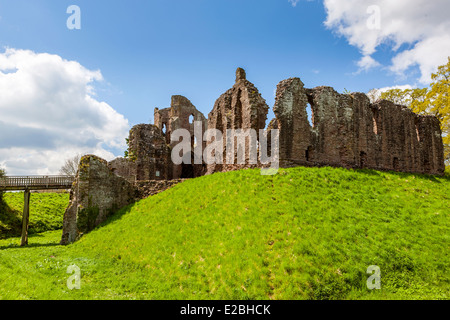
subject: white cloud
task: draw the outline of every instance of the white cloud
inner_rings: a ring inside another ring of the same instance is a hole
[[[65,60],[57,55],[37,53],[27,50],[6,49],[5,53],[0,53],[0,166],[6,167],[8,174],[57,174],[64,161],[78,153],[93,153],[108,159],[114,158],[113,149],[125,148],[125,140],[129,127],[128,120],[106,103],[96,100],[93,84],[103,80],[101,72],[89,70],[77,62]]]
[[[404,85],[398,85],[389,87],[385,87],[377,89],[378,90],[381,92],[385,92],[391,90],[398,89],[402,90],[413,89],[414,87],[408,84]]]
[[[413,89],[414,87],[408,84],[404,85],[398,85],[389,87],[385,87],[376,89],[373,89],[369,92],[367,94],[372,102],[374,102],[380,99],[382,93],[391,90],[398,89],[402,90]]]
[[[377,66],[373,63],[365,63],[377,50],[380,45],[385,44],[390,45],[395,55],[388,69],[402,76],[411,67],[418,66],[421,73],[419,81],[423,83],[429,83],[431,73],[435,71],[439,65],[445,64],[450,53],[450,19],[448,19],[448,13],[450,9],[450,1],[446,0],[341,0],[324,0],[324,4],[327,14],[325,25],[340,35],[346,37],[351,45],[355,46],[361,51],[363,58],[360,62],[363,68]],[[405,50],[403,45],[410,46]]]
[[[295,7],[296,7],[296,5],[302,0],[288,0],[289,4],[290,2],[292,6]],[[311,2],[316,0],[306,0],[304,1]]]
[[[363,56],[357,63],[359,70],[357,73],[359,73],[362,71],[367,71],[378,66],[380,66],[380,63],[378,62],[370,56]]]

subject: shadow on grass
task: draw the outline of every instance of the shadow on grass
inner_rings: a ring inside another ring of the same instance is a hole
[[[412,173],[401,172],[391,171],[381,171],[370,169],[352,169],[356,172],[363,174],[374,176],[381,176],[383,172],[384,173],[387,173],[404,179],[413,177],[418,179],[427,180],[436,183],[442,183],[442,179],[450,182],[450,175],[438,176],[426,174]]]
[[[9,238],[14,237],[20,236],[21,232],[21,227],[22,223],[21,214],[10,207],[2,198],[2,194],[0,191],[0,220],[6,227],[0,226],[0,240]]]
[[[59,245],[59,241],[57,240],[54,242],[39,243],[39,238],[44,238],[45,236],[41,234],[29,234],[28,239],[29,244],[25,246],[20,246],[21,239],[17,237],[11,237],[10,240],[10,244],[2,246],[0,246],[0,250],[9,249],[23,249],[41,247],[54,247]],[[9,241],[8,240],[8,239],[4,239],[3,242]],[[36,241],[36,243],[33,242]]]
[[[112,223],[119,221],[121,219],[127,214],[132,211],[133,207],[138,203],[136,202],[133,203],[128,205],[116,211],[115,213],[111,214],[109,218],[105,221],[97,226],[93,229],[88,231],[88,232],[83,233],[80,238],[76,241],[73,243],[77,243],[80,239],[85,237],[89,235],[89,234],[107,226]]]
[[[350,170],[362,174],[373,176],[380,176],[384,173],[386,173],[397,176],[404,179],[408,178],[413,177],[437,183],[442,183],[443,180],[450,182],[450,172],[446,172],[444,175],[440,176],[436,175],[415,173],[402,172],[386,170],[378,169],[379,170],[371,169],[363,169],[355,167],[356,168],[344,168],[340,166],[326,165],[314,164],[316,165],[308,165],[302,164],[304,165],[299,165],[295,167],[287,168],[285,169],[290,169],[302,167],[305,168],[324,168],[343,169]]]
[[[45,235],[39,234],[30,234],[28,239],[29,243],[27,246],[20,246],[20,239],[17,239],[17,236],[13,237],[9,237],[13,243],[4,246],[0,246],[0,250],[11,249],[25,249],[41,247],[55,247],[60,246],[64,247],[65,246],[60,244],[60,239],[55,240],[55,242],[51,243],[33,243],[33,239],[39,238],[43,238]],[[87,235],[92,232],[104,227],[111,223],[115,222],[121,219],[125,215],[130,212],[136,204],[136,202],[125,207],[120,209],[107,220],[88,233],[86,233],[83,237]],[[7,237],[4,241],[9,239]]]
[[[11,244],[4,246],[0,246],[0,250],[13,249],[21,249],[21,250],[33,248],[44,247],[53,247],[60,246],[59,242],[51,243],[32,243],[26,246],[20,246],[19,241],[20,243],[20,239],[17,243],[18,244]]]
[[[92,231],[99,229],[97,228],[102,228],[121,219],[127,214],[131,212],[134,207],[137,203],[138,202],[134,202],[134,203],[128,205],[120,209],[113,214],[104,222],[99,225],[93,230]]]

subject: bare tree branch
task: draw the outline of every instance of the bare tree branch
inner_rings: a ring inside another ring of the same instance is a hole
[[[81,157],[80,153],[72,158],[66,160],[65,164],[61,167],[60,172],[61,175],[68,175],[75,176],[77,173],[79,164]]]

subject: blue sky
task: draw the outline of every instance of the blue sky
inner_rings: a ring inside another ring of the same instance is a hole
[[[247,70],[249,80],[255,83],[271,107],[274,101],[273,92],[278,82],[289,77],[300,77],[306,86],[330,85],[338,90],[367,91],[373,87],[392,85],[396,80],[384,72],[354,74],[358,69],[355,63],[360,57],[358,49],[348,45],[346,40],[336,36],[324,27],[325,11],[321,2],[303,2],[294,7],[287,1],[235,0],[150,1],[146,0],[120,1],[53,1],[8,0],[0,2],[1,28],[1,46],[56,54],[68,60],[76,60],[88,69],[101,71],[107,84],[99,84],[98,96],[128,118],[132,124],[148,121],[154,107],[168,105],[172,94],[186,95],[203,113],[208,113],[219,96],[233,85],[235,69],[240,66]],[[69,30],[66,26],[66,8],[72,4],[76,4],[81,8],[82,30]]]
[[[235,0],[138,0],[126,1],[0,0],[0,52],[5,52],[7,48],[55,55],[67,61],[76,61],[87,70],[101,73],[88,81],[89,95],[98,102],[104,102],[127,120],[129,129],[134,124],[152,122],[154,107],[169,107],[171,95],[179,94],[188,97],[198,109],[206,115],[211,111],[216,99],[234,84],[235,68],[242,67],[247,70],[247,78],[256,85],[271,108],[274,103],[274,91],[278,82],[290,77],[300,77],[307,88],[323,85],[334,87],[339,92],[345,90],[367,92],[373,88],[422,84],[426,68],[419,58],[408,56],[411,61],[405,66],[398,61],[409,61],[402,57],[396,59],[401,53],[416,52],[424,36],[408,39],[403,37],[402,31],[382,31],[365,30],[361,38],[360,20],[369,17],[366,10],[368,4],[381,1],[370,1],[360,10],[355,6],[359,18],[350,19],[341,1]],[[17,158],[7,157],[0,152],[0,165],[18,174],[29,173],[53,173],[63,159],[57,156],[49,167],[42,160],[37,171],[29,161],[21,165],[17,164]],[[81,30],[69,30],[65,24],[70,15],[66,13],[67,7],[74,4],[81,8]],[[116,156],[123,154],[123,146],[106,144],[101,137],[97,146]],[[378,40],[371,50],[365,38]],[[368,65],[361,64],[363,56],[370,60]],[[40,111],[46,114],[45,101],[40,106]],[[30,122],[20,126],[38,127]],[[389,11],[380,2],[382,12]],[[412,16],[402,17],[406,22]],[[81,148],[83,143],[78,140],[77,145]],[[0,149],[8,149],[0,144]],[[268,120],[273,117],[272,111]]]

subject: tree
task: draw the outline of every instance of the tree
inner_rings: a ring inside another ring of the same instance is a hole
[[[6,175],[6,171],[4,169],[0,168],[0,178],[4,177]],[[3,192],[0,191],[0,203],[2,200]]]
[[[379,89],[371,89],[367,94],[371,103],[373,103],[380,99],[380,97],[381,93]]]
[[[446,165],[450,167],[450,58],[449,56],[447,64],[438,67],[437,72],[432,74],[432,82],[428,88],[405,89],[407,90],[395,89],[389,90],[381,93],[381,99],[389,100],[395,103],[407,106],[413,111],[419,114],[426,115],[434,115],[439,119],[443,135],[444,149]]]
[[[432,73],[432,79],[433,81],[429,88],[431,88],[427,94],[427,103],[420,106],[423,110],[436,116],[440,121],[443,134],[446,164],[450,166],[450,58],[449,56],[447,64],[439,67],[437,73]]]
[[[408,106],[415,112],[421,114],[426,114],[424,108],[426,104],[426,99],[428,92],[428,88],[417,88],[415,89],[392,89],[381,93],[380,98],[391,101],[397,104]]]
[[[81,155],[79,154],[67,160],[66,160],[64,165],[61,167],[60,172],[61,175],[75,176],[77,173],[79,164],[81,157]]]

